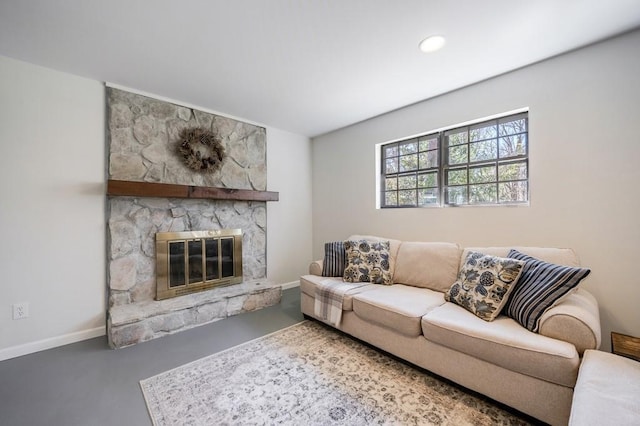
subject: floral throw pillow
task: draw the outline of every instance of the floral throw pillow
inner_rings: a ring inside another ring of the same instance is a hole
[[[347,263],[344,271],[343,280],[346,282],[370,282],[374,284],[392,285],[392,281],[389,258],[389,249],[390,245],[389,241],[346,240],[344,244],[347,259]]]
[[[509,295],[522,272],[525,262],[515,259],[495,257],[472,251],[468,255],[460,270],[456,281],[445,295],[445,299],[463,307],[485,321],[492,321],[497,317],[507,301]]]

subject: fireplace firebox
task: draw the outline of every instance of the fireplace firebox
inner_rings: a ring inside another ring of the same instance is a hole
[[[242,231],[238,229],[218,230],[156,233],[156,265],[157,269],[156,280],[156,300],[160,300],[206,290],[215,287],[236,284],[243,282],[242,271]]]

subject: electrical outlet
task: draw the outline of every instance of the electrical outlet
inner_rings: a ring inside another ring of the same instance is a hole
[[[13,320],[23,319],[29,317],[29,303],[27,302],[22,302],[20,303],[15,303],[12,305],[13,311]]]

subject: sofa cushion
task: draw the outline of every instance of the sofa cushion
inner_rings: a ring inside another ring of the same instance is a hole
[[[394,283],[397,283],[439,291],[445,293],[456,279],[459,267],[461,249],[457,244],[436,242],[403,242],[398,251],[393,279]]]
[[[421,318],[428,312],[444,303],[443,294],[431,290],[396,284],[391,286],[378,287],[377,289],[364,291],[353,296],[353,312],[362,319],[388,328],[408,336],[419,336],[421,332]]]
[[[305,275],[300,277],[300,288],[301,292],[315,299],[315,289],[317,284],[322,281],[329,280],[334,280],[343,284],[342,278],[328,277],[323,277],[315,275]],[[344,295],[343,302],[343,311],[352,311],[352,299],[354,295],[362,292],[381,288],[379,285],[371,284],[364,286],[355,288]]]
[[[445,304],[425,314],[422,320],[423,335],[430,341],[470,355],[507,369],[571,388],[575,382],[580,361],[577,351],[572,344],[544,336],[528,331],[511,318],[501,315],[492,322],[483,321],[461,307],[453,304]]]
[[[500,312],[507,301],[508,296],[519,277],[526,262],[520,260],[504,258],[488,255],[478,252],[469,252],[467,257],[459,272],[457,280],[445,294],[445,300],[459,305],[486,321],[492,321]]]
[[[370,282],[376,284],[392,285],[392,278],[390,268],[389,249],[390,245],[388,241],[348,240],[344,242],[346,252],[347,262],[344,272],[343,278],[345,282]]]
[[[324,243],[324,254],[322,271],[321,275],[327,277],[341,277],[343,276],[346,263],[346,253],[343,241],[339,241],[335,242]]]
[[[574,390],[569,426],[598,425],[637,425],[640,421],[640,362],[618,356],[613,354],[592,350],[586,350]]]
[[[530,331],[538,332],[540,320],[543,314],[551,308],[578,285],[582,279],[586,278],[590,271],[590,269],[565,266],[549,263],[524,254],[516,250],[511,250],[508,257],[524,261],[525,265],[522,275],[513,290],[505,307],[505,314],[514,319]]]
[[[506,257],[512,248],[520,252],[544,261],[569,266],[580,266],[579,260],[576,254],[572,249],[564,248],[545,248],[537,247],[513,246],[511,247],[468,247],[463,249],[462,258],[460,259],[464,260],[470,251],[476,251],[495,256]]]

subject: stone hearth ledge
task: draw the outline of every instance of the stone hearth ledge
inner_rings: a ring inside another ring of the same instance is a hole
[[[282,292],[281,285],[262,279],[245,281],[239,284],[216,288],[206,291],[158,301],[153,300],[111,307],[108,318],[108,331],[109,343],[112,348],[121,348],[169,334],[202,325],[242,313],[257,310],[280,303]]]

